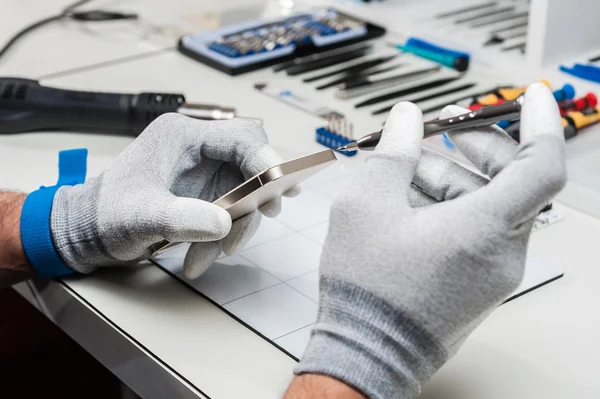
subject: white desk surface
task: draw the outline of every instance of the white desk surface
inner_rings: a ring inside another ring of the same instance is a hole
[[[600,347],[596,332],[600,325],[600,316],[595,305],[600,302],[600,270],[597,266],[595,246],[600,233],[600,220],[558,203],[557,207],[565,216],[565,220],[536,233],[531,240],[530,252],[538,259],[555,264],[564,270],[565,277],[499,308],[471,337],[458,355],[435,376],[422,395],[426,398],[520,398],[543,397],[548,399],[569,397],[586,398],[600,397],[600,384],[595,374]],[[279,398],[294,368],[294,361],[202,298],[187,289],[153,265],[129,270],[118,270],[67,282],[68,289],[83,299],[182,378],[212,398]],[[251,84],[268,75],[260,72],[233,79],[194,62],[173,51],[147,58],[47,80],[43,83],[78,89],[116,91],[163,90],[184,92],[190,101],[234,104],[242,115],[263,117],[272,144],[287,157],[319,149],[310,132],[323,124],[319,119],[293,109],[255,91]],[[57,150],[82,146],[90,149],[90,175],[97,174],[130,142],[131,138],[51,133],[0,137],[0,164],[5,172],[0,180],[0,186],[27,190],[55,181],[57,171],[53,170]],[[357,114],[358,130],[372,126],[372,122]],[[562,195],[573,196],[571,184]],[[347,162],[356,165],[361,164],[358,158]]]
[[[108,63],[141,56],[167,48],[175,48],[179,35],[193,31],[199,31],[213,28],[230,21],[235,21],[236,12],[243,13],[246,9],[262,5],[262,0],[222,0],[217,2],[186,0],[94,0],[80,9],[93,9],[113,10],[140,14],[138,21],[79,22],[75,21],[57,21],[38,29],[25,36],[7,53],[0,60],[0,75],[34,78],[63,73],[68,70],[102,65]],[[0,0],[0,45],[28,24],[58,13],[75,0]]]
[[[594,374],[600,344],[596,338],[596,331],[600,326],[600,315],[595,310],[595,304],[600,303],[600,270],[597,266],[595,244],[600,232],[600,220],[558,204],[557,208],[565,214],[565,220],[536,233],[531,240],[531,253],[538,259],[556,264],[565,271],[565,277],[500,308],[478,329],[458,355],[428,385],[423,397],[470,398],[529,398],[599,397],[600,385]],[[183,287],[157,268],[151,266],[133,271],[118,271],[66,282],[70,288],[191,383],[212,398],[246,397],[251,398],[277,398],[291,375],[294,362],[212,305]],[[127,90],[157,89],[183,91],[194,101],[211,101],[229,105],[235,88],[235,104],[242,115],[263,116],[273,145],[290,155],[320,148],[306,133],[321,125],[321,121],[256,92],[251,85],[263,72],[232,79],[172,52],[149,58],[49,80],[45,83],[80,89]],[[0,161],[5,170],[16,170],[20,172],[3,177],[2,185],[28,190],[53,181],[57,173],[47,166],[53,164],[56,150],[86,145],[90,150],[90,174],[97,174],[132,139],[117,137],[40,133],[0,138],[3,154]],[[141,64],[152,65],[152,73],[139,74]],[[26,168],[15,168],[14,163],[30,165]]]

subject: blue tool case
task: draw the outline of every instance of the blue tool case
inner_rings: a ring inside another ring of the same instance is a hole
[[[237,75],[270,66],[278,63],[379,37],[385,34],[385,29],[332,9],[321,9],[294,15],[277,21],[252,21],[203,33],[183,36],[179,42],[178,48],[181,53],[230,75]]]

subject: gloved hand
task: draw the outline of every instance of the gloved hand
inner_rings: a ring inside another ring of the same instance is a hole
[[[280,162],[280,158],[269,145],[264,130],[254,122],[238,120],[226,121],[199,121],[175,114],[167,114],[158,118],[119,156],[115,163],[100,175],[81,185],[61,187],[54,198],[51,216],[51,233],[57,252],[68,266],[80,272],[87,273],[100,266],[127,264],[149,256],[151,246],[165,239],[172,242],[193,242],[185,258],[184,271],[187,277],[194,278],[203,273],[223,252],[230,254],[241,248],[258,228],[261,213],[271,217],[280,213],[281,199],[273,200],[262,206],[259,211],[245,216],[233,222],[225,210],[210,203],[253,176]],[[299,191],[292,189],[287,195],[295,195]]]
[[[421,112],[411,103],[401,103],[395,106],[385,126],[381,141],[357,178],[333,204],[329,230],[321,261],[319,315],[309,345],[295,373],[327,374],[357,389],[371,399],[415,397],[433,373],[452,356],[475,327],[519,285],[523,276],[529,237],[535,216],[565,184],[564,138],[556,103],[548,87],[535,83],[527,90],[521,116],[521,144],[517,144],[497,127],[457,132],[449,135],[454,144],[490,181],[433,152],[422,150],[423,125]],[[450,105],[441,114],[442,119],[469,111]],[[410,186],[413,181],[422,191]]]

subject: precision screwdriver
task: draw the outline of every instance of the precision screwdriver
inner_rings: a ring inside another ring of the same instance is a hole
[[[476,83],[468,83],[455,87],[454,87],[438,92],[426,95],[416,98],[406,100],[415,103],[419,103],[451,94],[470,89],[476,86]],[[373,111],[371,115],[377,115],[391,111],[392,106],[386,106],[386,107]]]
[[[351,75],[359,74],[361,72],[371,69],[395,58],[399,55],[397,54],[391,56],[379,57],[366,61],[347,67],[342,67],[342,68],[315,76],[313,76],[303,79],[303,82],[307,83],[333,76],[340,74]]]
[[[500,14],[505,14],[514,11],[514,7],[510,6],[508,7],[500,8],[488,11],[483,12],[476,15],[470,16],[463,18],[454,21],[455,24],[461,24],[475,21],[481,19],[486,18]]]
[[[424,122],[424,138],[426,138],[443,133],[471,127],[480,127],[493,125],[503,120],[514,120],[519,118],[524,97],[524,95],[520,95],[517,99],[497,105],[484,107],[477,110],[454,117],[440,120],[433,120]],[[369,134],[336,150],[339,151],[374,150],[378,143],[382,134],[382,130]]]
[[[107,133],[130,136],[137,136],[155,119],[165,113],[174,112],[198,119],[214,120],[231,119],[236,117],[235,109],[216,105],[187,103],[183,94],[163,93],[146,93],[132,94],[89,92],[69,90],[42,86],[38,81],[18,78],[0,78],[0,134],[29,132],[43,130],[52,130]]]
[[[400,68],[404,66],[404,64],[396,64],[383,68],[374,70],[364,71],[360,73],[348,75],[338,79],[333,80],[321,85],[316,87],[317,90],[323,90],[328,88],[337,86],[351,82],[358,81],[362,81],[366,80],[370,77],[382,74]]]
[[[337,89],[335,93],[335,96],[340,99],[348,99],[382,89],[420,79],[426,76],[437,73],[442,69],[439,66],[413,71],[397,75],[376,80],[365,79],[345,83],[342,87]]]
[[[408,88],[370,98],[366,100],[355,105],[355,108],[359,108],[380,103],[381,102],[393,99],[426,90],[439,87],[453,82],[461,78],[459,77],[451,77],[436,80],[415,86],[412,86]]]
[[[495,2],[488,2],[490,3],[485,3],[474,5],[468,7],[457,9],[447,12],[442,13],[434,17],[437,19],[441,19],[459,15],[463,13],[470,12],[481,9],[486,8],[494,7],[498,4]]]
[[[526,11],[527,12],[522,12],[520,13],[502,16],[492,20],[479,22],[479,23],[471,25],[470,28],[475,28],[486,27],[493,24],[496,24],[508,21],[511,21],[520,18],[524,18],[528,17],[529,13]]]

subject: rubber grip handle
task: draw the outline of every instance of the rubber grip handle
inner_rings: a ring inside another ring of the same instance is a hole
[[[0,133],[18,133],[48,130],[91,132],[136,136],[151,122],[160,115],[167,112],[174,112],[186,101],[182,95],[172,94],[142,93],[137,95],[131,94],[91,92],[59,89],[41,86],[37,81],[22,79],[0,79]]]

